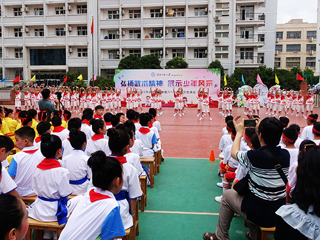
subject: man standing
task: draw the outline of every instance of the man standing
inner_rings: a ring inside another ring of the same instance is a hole
[[[51,113],[54,111],[59,110],[59,103],[58,99],[55,100],[56,106],[56,107],[53,105],[49,99],[50,95],[50,91],[49,89],[45,89],[41,92],[43,99],[40,99],[38,103],[40,111],[46,111],[47,115],[47,116],[50,120],[51,116]]]

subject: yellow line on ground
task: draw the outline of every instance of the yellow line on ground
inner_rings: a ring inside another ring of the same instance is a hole
[[[219,213],[211,213],[195,212],[187,212],[171,211],[154,211],[146,210],[143,212],[152,213],[158,213],[173,214],[182,214],[197,215],[210,215],[219,216]]]

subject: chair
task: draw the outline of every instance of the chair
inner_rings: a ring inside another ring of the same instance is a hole
[[[32,240],[32,230],[36,231],[35,232],[35,240],[40,239],[42,239],[43,233],[44,230],[49,231],[53,231],[57,232],[57,237],[59,238],[60,235],[65,225],[66,224],[59,225],[58,222],[42,222],[35,220],[31,218],[28,218],[29,226],[25,239],[26,240]]]
[[[143,164],[148,165],[150,165],[150,171],[148,172],[150,179],[150,187],[153,188],[154,182],[154,176],[156,171],[155,166],[156,168],[155,158],[143,159],[145,158],[140,158],[140,162]]]
[[[268,235],[274,235],[275,229],[276,229],[275,227],[267,228],[259,227],[258,238],[259,239],[264,240],[268,240]]]
[[[141,197],[141,208],[140,206],[141,212],[144,212],[145,210],[145,206],[147,206],[147,177],[145,174],[144,176],[140,176],[141,189],[143,193],[143,195]]]

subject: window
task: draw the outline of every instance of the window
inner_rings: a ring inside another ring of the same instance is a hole
[[[300,39],[301,37],[301,31],[288,31],[287,34],[287,39]]]
[[[43,8],[34,8],[34,15],[38,16],[39,15],[44,15],[44,13]]]
[[[172,49],[172,57],[180,57],[184,58],[185,53],[185,49]]]
[[[36,29],[34,30],[35,32],[35,36],[42,36],[40,37],[44,36],[44,29]]]
[[[113,11],[108,11],[108,19],[119,19],[119,11],[117,10]]]
[[[306,57],[306,66],[308,67],[315,68],[316,58],[317,57]]]
[[[56,15],[65,15],[65,11],[64,7],[56,7],[55,9]]]
[[[141,16],[141,10],[129,10],[129,18],[140,18]]]
[[[151,29],[150,37],[153,38],[161,38],[162,36],[162,29]]]
[[[229,25],[216,25],[216,30],[228,30],[229,29]]]
[[[240,27],[240,38],[249,39],[253,39],[253,27]]]
[[[0,48],[0,59],[2,59],[2,48]]]
[[[216,16],[229,16],[229,12],[228,11],[224,11],[220,12],[222,11],[217,11],[216,14]]]
[[[175,38],[181,37],[185,37],[184,32],[185,32],[184,28],[179,28],[181,29],[172,29],[172,37]]]
[[[174,17],[181,17],[185,16],[185,9],[183,8],[175,8],[171,10],[175,11],[174,12],[173,18]]]
[[[141,57],[141,50],[137,50],[139,49],[135,50],[129,50],[129,54],[132,55],[136,55],[137,57]]]
[[[66,35],[65,28],[58,28],[54,29],[56,30],[56,36],[65,36]]]
[[[312,38],[316,39],[317,37],[317,31],[307,31],[307,37],[308,39],[312,37]]]
[[[287,52],[300,52],[301,48],[301,45],[299,44],[287,44],[286,49]]]
[[[276,32],[276,38],[283,39],[283,32]]]
[[[108,50],[108,53],[109,59],[119,59],[119,50]]]
[[[158,58],[162,58],[162,50],[160,49],[151,49],[150,52],[150,54],[156,55]]]
[[[286,60],[286,68],[300,67],[300,57],[287,57]]]
[[[31,66],[40,65],[66,65],[66,50],[65,48],[57,49],[52,49],[47,48],[43,49],[30,49],[30,64]]]
[[[2,36],[2,28],[0,26],[0,39]]]
[[[21,7],[19,8],[13,8],[14,17],[15,16],[22,16],[22,12]]]
[[[77,14],[86,14],[87,12],[87,5],[77,5]]]
[[[275,60],[274,64],[274,68],[280,68],[281,64],[281,58],[276,57]]]
[[[21,48],[15,48],[14,50],[15,54],[15,58],[23,58],[23,49]]]
[[[206,37],[207,33],[207,29],[205,28],[194,28],[194,37]]]
[[[228,58],[228,54],[227,53],[225,54],[215,54],[215,58],[218,59],[222,59],[220,58],[227,59]]]
[[[195,8],[194,10],[195,16],[203,16],[207,15],[207,8],[203,7],[199,8]]]
[[[216,8],[219,9],[229,9],[229,3],[223,3],[219,4],[216,4]]]
[[[253,20],[254,18],[254,6],[241,6],[240,13],[240,19],[243,20]]]
[[[309,51],[311,50],[316,51],[316,44],[307,44],[306,46],[306,50]]]
[[[118,31],[114,30],[110,30],[112,31],[108,31],[108,39],[119,39],[119,35]]]
[[[220,51],[228,51],[228,46],[217,46],[215,49],[215,51],[219,52]]]
[[[275,45],[275,51],[283,52],[282,51],[282,47],[284,46],[280,45]]]
[[[141,30],[129,30],[129,38],[132,39],[140,39],[141,37]]]
[[[194,49],[194,58],[207,58],[207,50],[205,49]]]
[[[228,38],[229,37],[229,33],[216,33],[216,38],[222,38],[220,37],[224,38]]]
[[[240,59],[253,59],[253,48],[240,48]]]
[[[107,69],[103,70],[102,68],[101,72],[105,72],[105,75],[107,79],[113,79],[115,74],[115,70],[113,69]]]
[[[17,37],[22,37],[23,34],[22,29],[23,28],[14,28],[14,36]]]
[[[77,29],[77,34],[80,35],[87,35],[87,26],[78,26]]]
[[[158,18],[163,16],[162,11],[162,9],[150,9],[150,12],[151,18]]]
[[[87,49],[85,48],[79,48],[77,49],[78,55],[78,57],[87,57],[88,56]]]

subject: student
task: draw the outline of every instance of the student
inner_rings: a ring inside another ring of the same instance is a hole
[[[119,116],[113,115],[111,118],[111,123],[113,128],[117,127],[116,126],[120,124],[120,120]]]
[[[36,121],[37,117],[37,111],[34,109],[29,109],[28,112],[28,117],[29,115],[32,119],[32,125],[31,127],[35,130],[36,134],[37,136],[38,134],[37,130],[36,128],[38,124],[37,119]]]
[[[229,115],[225,117],[225,121],[226,125],[227,123],[229,120],[233,120],[233,116],[231,115]],[[228,131],[226,126],[222,129],[222,134],[224,135],[228,134]]]
[[[2,127],[1,125],[0,133],[3,135],[6,135],[10,133],[9,127],[8,126],[6,122],[6,121],[3,120],[3,122],[2,119],[5,117],[4,108],[0,106],[0,116],[1,122],[2,121],[1,123]]]
[[[41,137],[44,133],[48,132],[46,133],[51,133],[51,125],[50,123],[46,121],[44,121],[40,122],[37,126],[37,130],[39,134],[35,139],[34,142],[34,146],[38,148],[39,150],[40,148],[41,141]]]
[[[312,131],[314,135],[314,139],[312,141],[316,143],[316,145],[319,145],[320,143],[320,122],[316,122],[313,124],[313,128]]]
[[[207,113],[208,113],[209,118],[212,122],[212,118],[210,113],[209,98],[209,90],[210,89],[206,88],[204,90],[203,96],[203,100],[201,114],[199,120],[201,121],[204,117],[206,112]],[[231,112],[230,116],[232,114]]]
[[[307,122],[307,126],[303,128],[301,135],[301,138],[304,140],[313,140],[314,138],[313,132],[312,131],[313,125],[316,121],[317,123],[318,115],[319,114],[312,114],[308,116],[306,122]]]
[[[142,193],[139,181],[137,170],[130,164],[129,164],[124,156],[129,150],[129,136],[125,130],[119,129],[108,129],[109,142],[109,146],[111,151],[111,157],[115,158],[122,164],[123,172],[123,177],[124,181],[122,189],[118,194],[115,194],[115,198],[116,198],[120,206],[120,211],[123,224],[125,229],[131,228],[133,225],[133,217],[136,213],[135,211],[138,198],[142,196]]]
[[[28,216],[24,202],[19,198],[9,195],[0,195],[0,240],[23,240],[27,232],[29,224],[28,223]]]
[[[84,195],[87,190],[91,176],[91,169],[88,168],[88,161],[89,157],[85,153],[84,151],[86,147],[86,137],[84,133],[75,128],[72,128],[69,135],[70,139],[64,141],[69,141],[72,149],[70,154],[66,155],[63,159],[63,167],[69,171],[69,181],[73,195]]]
[[[53,126],[52,134],[57,136],[63,141],[67,139],[69,135],[69,130],[68,130],[61,126],[62,121],[60,117],[56,116],[54,116],[51,121]]]
[[[17,125],[18,127],[18,122],[14,119],[13,119],[15,114],[14,114],[12,109],[4,108],[5,116],[4,120],[7,124],[10,132],[6,135],[8,136],[15,142],[14,132],[15,132]]]
[[[72,194],[71,188],[69,184],[68,170],[62,168],[58,160],[62,153],[62,144],[60,138],[57,136],[46,133],[41,136],[41,152],[45,158],[38,165],[32,176],[32,187],[38,196],[33,204],[32,203],[28,209],[29,217],[39,221],[48,222],[58,221],[59,226],[60,225],[67,222],[67,218],[73,210],[80,198],[76,197],[68,201],[67,197]],[[54,233],[47,232],[49,236]]]
[[[284,128],[287,128],[288,125],[290,120],[289,119],[288,117],[280,117],[279,119],[281,123],[282,123]]]
[[[32,176],[34,171],[39,163],[43,160],[43,156],[37,147],[33,145],[35,134],[34,130],[30,127],[23,127],[15,132],[16,146],[20,151],[19,153],[15,154],[11,161],[8,171],[9,174],[14,180],[17,185],[17,190],[20,196],[35,196],[35,192],[32,188]]]
[[[226,126],[228,133],[222,136],[220,140],[219,147],[219,148],[221,151],[220,155],[219,153],[219,158],[222,159],[223,159],[223,150],[229,145],[233,143],[232,138],[231,140],[231,135],[232,131],[234,128],[233,120],[229,120],[226,125],[228,126]]]
[[[108,112],[104,114],[104,118],[103,116],[106,126],[107,131],[109,128],[112,128],[111,119],[113,115],[111,114],[113,113]]]
[[[157,114],[157,110],[153,108],[151,108],[150,107],[149,112],[152,116],[153,118],[153,126],[157,128],[158,132],[161,132],[161,125],[159,121],[155,118]]]
[[[82,121],[81,130],[81,131],[85,133],[87,138],[87,142],[94,134],[94,133],[91,126],[90,121],[93,117],[93,110],[89,108],[88,108],[83,111]]]
[[[103,120],[103,116],[102,118],[104,111],[104,110],[103,106],[99,105],[98,104],[95,108],[95,114],[93,118],[96,119],[98,119]]]
[[[71,114],[72,115],[70,111],[66,110],[64,110],[63,114],[63,118],[61,126],[62,126],[67,129],[68,129],[68,123],[71,118]]]
[[[125,232],[120,213],[120,207],[114,195],[120,192],[124,181],[121,163],[112,157],[107,157],[102,151],[98,151],[91,156],[87,164],[91,167],[93,176],[92,177],[94,187],[88,190],[73,212],[62,232],[59,239],[62,240],[75,240],[79,239],[88,240],[101,238],[106,240],[113,239],[117,237],[125,236]]]
[[[108,145],[108,140],[104,138],[104,136],[106,133],[106,127],[103,120],[97,120],[93,119],[90,121],[92,124],[92,129],[95,134],[92,137],[88,142],[87,145],[86,150],[86,154],[89,156],[91,156],[91,154],[99,150],[100,150],[106,153],[106,155],[109,155],[111,152]]]
[[[75,129],[79,131],[81,130],[81,120],[78,118],[73,118],[71,119],[70,120],[68,126],[69,133],[69,137],[63,141],[62,142],[62,146],[63,150],[62,155],[63,155],[62,159],[63,161],[65,157],[72,153],[74,148],[71,146],[70,139],[70,131],[73,129]]]
[[[126,121],[126,117],[125,117],[124,113],[120,112],[121,113],[117,113],[116,116],[120,118],[119,119],[120,124],[122,124]]]
[[[144,156],[143,155],[143,146],[141,140],[135,138],[135,134],[134,136],[134,143],[132,147],[130,148],[130,152],[131,151],[136,154],[140,157]],[[127,120],[124,124],[124,126],[130,129],[135,133],[136,131],[135,125],[132,120]]]
[[[140,140],[141,140],[143,148],[143,157],[147,157],[146,158],[155,156],[154,155],[154,149],[153,151],[154,146],[158,143],[155,133],[150,130],[148,126],[149,126],[150,123],[149,114],[143,113],[141,114],[140,115],[140,121],[141,127],[137,133],[136,134],[136,138]]]
[[[300,145],[303,140],[303,139],[299,137],[300,131],[300,126],[296,124],[292,124],[288,127],[291,128],[295,129],[298,134],[298,138],[296,140],[294,144],[295,148],[299,149],[300,147]]]

